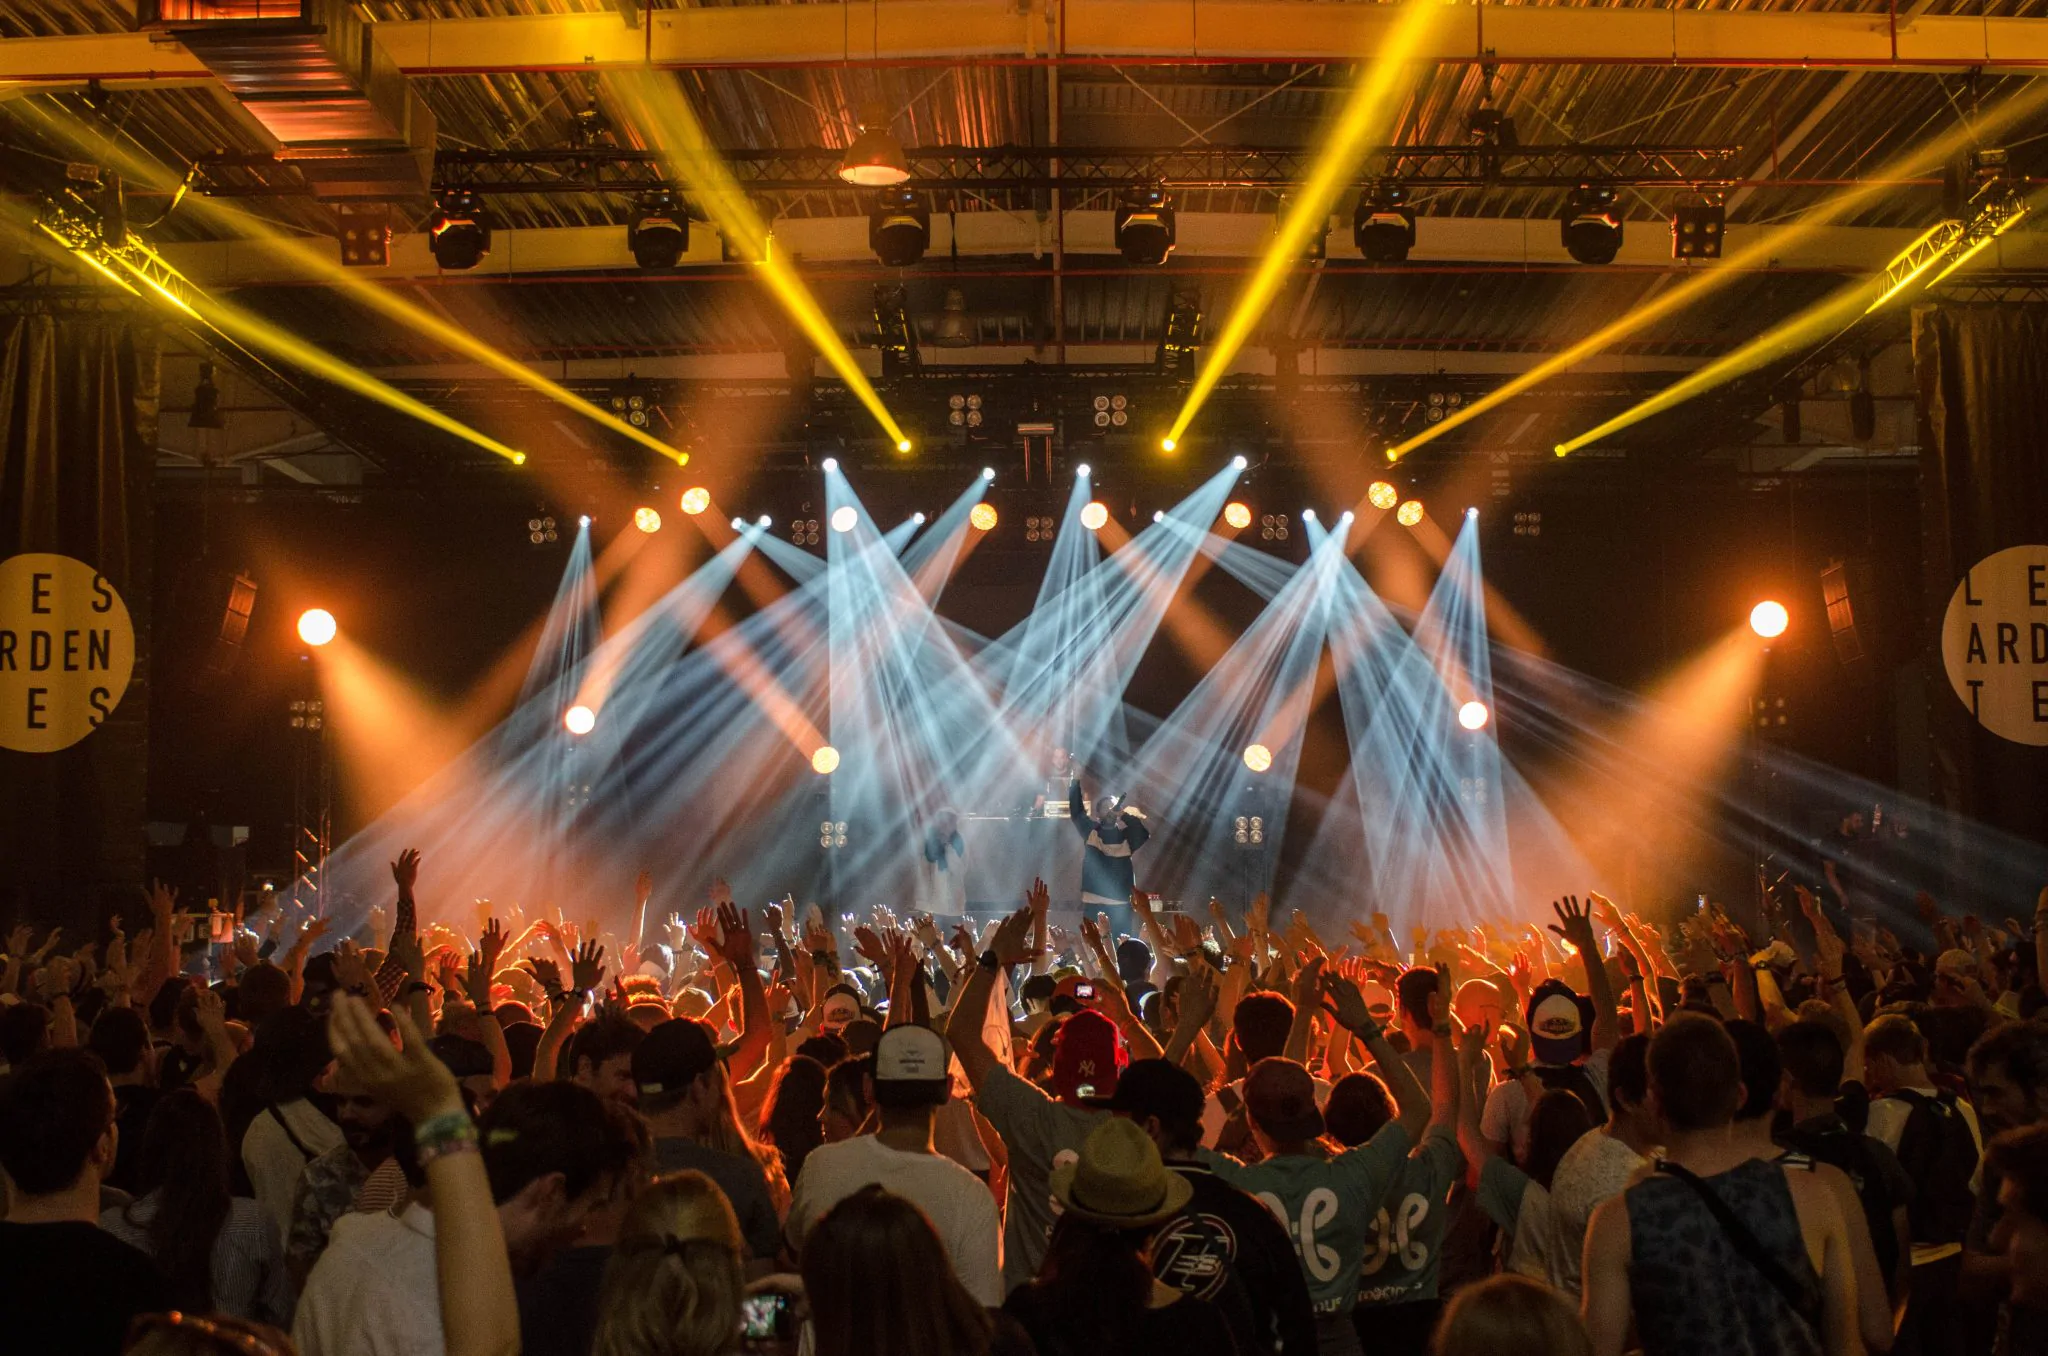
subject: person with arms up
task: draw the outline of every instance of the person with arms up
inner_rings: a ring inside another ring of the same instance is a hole
[[[1083,915],[1099,909],[1108,912],[1114,933],[1126,933],[1132,928],[1131,899],[1136,888],[1133,855],[1145,846],[1151,833],[1142,813],[1118,795],[1099,796],[1093,804],[1093,815],[1083,799],[1079,778],[1071,781],[1068,793],[1069,817],[1084,841],[1080,902]]]
[[[1503,1080],[1490,1091],[1482,1115],[1481,1129],[1493,1153],[1524,1161],[1527,1152],[1529,1121],[1533,1104],[1528,1085],[1532,1081],[1543,1089],[1569,1091],[1584,1103],[1594,1126],[1607,1121],[1606,1086],[1612,1051],[1621,1033],[1611,980],[1603,963],[1590,911],[1569,895],[1552,906],[1560,921],[1549,929],[1571,944],[1585,962],[1587,993],[1582,995],[1561,980],[1545,979],[1531,991],[1525,1013],[1533,1060],[1528,1066],[1506,1070]]]

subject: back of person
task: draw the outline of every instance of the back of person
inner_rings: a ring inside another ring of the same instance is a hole
[[[1959,1099],[1947,1092],[1931,1093],[1904,1088],[1881,1101],[1902,1103],[1907,1107],[1896,1150],[1898,1161],[1916,1187],[1907,1209],[1916,1254],[1928,1248],[1952,1250],[1965,1238],[1974,1206],[1972,1185],[1981,1151],[1977,1135]]]
[[[1629,1280],[1638,1337],[1647,1356],[1817,1356],[1822,1349],[1815,1321],[1819,1312],[1820,1281],[1809,1256],[1784,1166],[1753,1158],[1728,1171],[1699,1180],[1698,1186],[1715,1194],[1760,1248],[1763,1258],[1752,1259],[1691,1184],[1662,1170],[1624,1193],[1630,1236]],[[1798,1310],[1767,1276],[1769,1264],[1801,1290]]]
[[[1882,1275],[1890,1279],[1896,1272],[1900,1251],[1893,1221],[1894,1210],[1909,1203],[1915,1194],[1913,1180],[1907,1176],[1891,1151],[1879,1141],[1849,1129],[1838,1121],[1825,1127],[1794,1126],[1778,1139],[1790,1151],[1843,1170],[1855,1187]]]

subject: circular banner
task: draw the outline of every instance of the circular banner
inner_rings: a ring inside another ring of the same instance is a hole
[[[1974,565],[1959,583],[1947,607],[1941,637],[1944,665],[1954,692],[1984,728],[2008,740],[2034,746],[2048,746],[2048,545],[2027,545],[2000,550]]]
[[[131,678],[135,657],[135,636],[129,612],[113,586],[92,567],[68,556],[31,552],[0,560],[0,748],[31,753],[55,752],[77,743],[101,724],[121,701]]]

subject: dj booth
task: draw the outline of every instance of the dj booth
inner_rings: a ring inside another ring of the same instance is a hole
[[[961,816],[959,827],[965,847],[966,892],[968,912],[979,919],[1003,914],[1019,908],[1034,879],[1043,878],[1050,891],[1055,913],[1078,914],[1084,839],[1065,813],[1027,816]]]

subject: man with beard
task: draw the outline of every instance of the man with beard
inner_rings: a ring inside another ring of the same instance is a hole
[[[386,1211],[404,1197],[408,1189],[403,1170],[392,1155],[395,1135],[410,1132],[389,1106],[369,1094],[338,1067],[334,1079],[336,1115],[345,1142],[307,1163],[294,1202],[291,1227],[286,1242],[286,1263],[295,1285],[301,1287],[324,1249],[336,1219],[352,1211]]]

